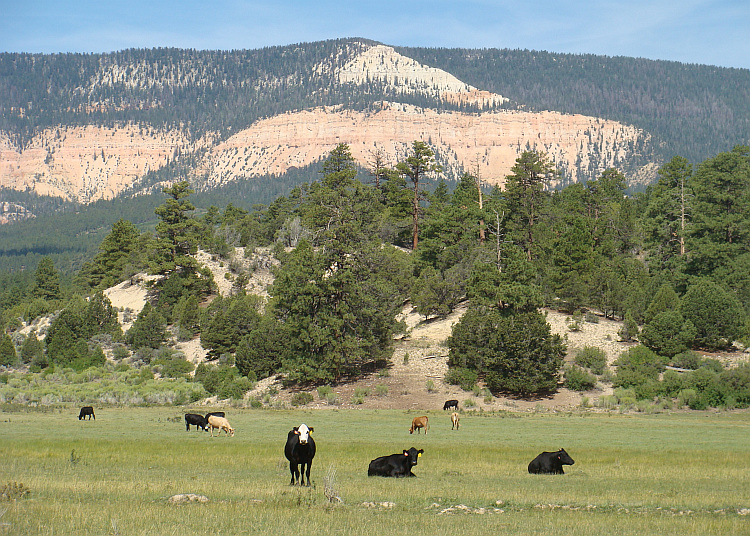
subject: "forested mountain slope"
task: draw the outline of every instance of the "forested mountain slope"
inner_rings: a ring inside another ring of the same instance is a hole
[[[392,165],[403,156],[414,138],[430,143],[448,178],[457,178],[464,170],[477,170],[484,180],[501,185],[519,153],[527,149],[547,151],[561,171],[563,183],[591,180],[609,166],[622,170],[633,185],[654,181],[656,167],[677,153],[696,160],[749,140],[748,71],[622,58],[579,56],[506,50],[395,49],[364,39],[345,39],[252,50],[204,51],[174,49],[128,50],[107,54],[0,54],[0,186],[86,203],[132,193],[185,176],[200,189],[240,180],[258,181],[257,193],[290,171],[319,162],[338,143],[348,143],[362,168],[368,168],[373,154],[382,150],[386,164]]]

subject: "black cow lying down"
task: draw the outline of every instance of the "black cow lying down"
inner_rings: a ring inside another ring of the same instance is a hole
[[[411,469],[416,466],[419,458],[425,450],[412,447],[408,450],[404,450],[402,454],[394,454],[387,456],[378,457],[370,462],[368,470],[368,476],[401,477],[412,477],[417,476],[412,473]]]
[[[197,431],[199,428],[206,431],[208,426],[207,418],[200,414],[186,413],[185,416],[186,431],[190,431],[190,425],[194,425]]]
[[[528,472],[534,474],[564,474],[562,465],[573,465],[575,462],[567,453],[563,448],[556,452],[543,452],[530,462],[528,468]]]

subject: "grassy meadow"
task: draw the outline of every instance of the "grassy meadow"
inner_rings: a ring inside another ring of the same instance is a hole
[[[96,408],[97,421],[77,421],[78,408],[18,411],[7,409],[0,414],[0,488],[22,485],[29,493],[10,490],[11,500],[0,500],[0,535],[158,535],[251,534],[444,535],[492,534],[555,535],[750,535],[750,412],[655,414],[462,414],[460,431],[452,431],[448,414],[438,411],[428,412],[432,427],[427,435],[408,435],[410,420],[419,413],[391,410],[226,410],[237,435],[211,438],[206,432],[186,431],[182,414],[192,408],[157,407],[153,408]],[[314,427],[318,453],[313,463],[311,488],[290,487],[288,464],[282,454],[287,431],[302,422]],[[413,446],[425,449],[412,479],[367,478],[369,460]],[[540,452],[564,447],[576,462],[564,475],[528,475],[526,465]],[[185,492],[208,496],[209,503],[169,504],[169,497]],[[324,490],[327,479],[343,502],[328,502]]]

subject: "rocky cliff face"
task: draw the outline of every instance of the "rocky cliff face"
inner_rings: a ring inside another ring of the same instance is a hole
[[[20,148],[12,144],[9,137],[0,133],[0,186],[18,190],[31,190],[37,193],[87,203],[101,199],[110,199],[136,184],[149,170],[158,169],[181,152],[192,152],[199,146],[179,130],[159,131],[134,125],[124,125],[117,128],[109,128],[92,126],[49,129],[35,136],[26,147]]]
[[[546,151],[571,180],[581,180],[583,171],[599,173],[608,167],[617,167],[627,160],[629,146],[647,141],[648,135],[634,128],[617,123],[579,115],[565,115],[553,112],[534,113],[510,111],[499,111],[472,115],[455,112],[438,112],[401,104],[383,103],[381,110],[370,113],[341,110],[321,109],[285,114],[261,121],[214,147],[206,158],[204,171],[210,184],[219,184],[240,178],[250,178],[258,174],[283,174],[291,167],[303,167],[324,158],[338,143],[348,143],[354,157],[365,166],[371,161],[374,153],[380,149],[391,166],[405,157],[413,140],[426,140],[439,156],[441,163],[451,171],[470,170],[489,183],[501,185],[521,152],[529,148]]]
[[[305,166],[321,160],[339,143],[348,143],[355,158],[367,168],[374,152],[380,150],[391,166],[405,157],[414,139],[429,143],[442,165],[455,176],[468,169],[489,183],[501,184],[522,150],[534,149],[547,152],[568,180],[576,181],[595,177],[608,167],[621,168],[632,159],[632,155],[650,142],[649,134],[629,126],[592,117],[551,112],[487,111],[480,113],[443,112],[395,102],[383,102],[369,113],[330,107],[287,113],[259,121],[218,143],[219,135],[209,135],[197,141],[180,129],[157,129],[142,125],[62,127],[42,131],[23,147],[15,146],[8,135],[0,131],[0,186],[88,203],[100,199],[109,199],[137,185],[149,171],[162,168],[179,155],[202,153],[201,161],[193,172],[193,179],[208,186],[270,174],[281,175],[291,168]],[[473,87],[440,70],[423,66],[388,47],[378,45],[367,49],[334,73],[338,83],[367,87],[368,82],[388,86],[393,94],[416,94],[447,102],[471,104],[477,109],[489,110],[507,100],[502,97]],[[638,181],[653,178],[654,169],[644,168],[633,173]]]

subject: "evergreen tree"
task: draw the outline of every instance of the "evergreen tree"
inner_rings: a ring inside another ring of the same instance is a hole
[[[694,276],[707,276],[719,281],[726,279],[733,260],[750,251],[750,148],[746,146],[737,146],[732,151],[720,154],[700,164],[693,178],[694,206],[691,231],[688,246],[691,253],[687,269],[688,273]]]
[[[455,326],[448,340],[449,351],[448,366],[474,369],[484,376],[488,387],[492,390],[522,395],[556,390],[565,352],[565,347],[561,338],[552,334],[544,316],[537,311],[509,314],[493,309],[470,308]]]
[[[691,348],[696,335],[696,330],[691,321],[684,318],[678,310],[667,310],[655,314],[647,324],[645,324],[640,335],[640,341],[647,347],[662,356],[672,357]]]
[[[717,284],[709,280],[703,279],[690,286],[681,301],[680,312],[686,320],[690,321],[696,330],[695,343],[696,347],[714,350],[729,347],[740,335],[745,318],[745,314],[736,297]]]
[[[176,318],[176,322],[179,328],[178,338],[183,341],[191,339],[200,332],[200,325],[199,304],[197,296],[191,295],[181,301],[182,305]]]
[[[35,285],[33,291],[33,295],[48,301],[59,299],[61,295],[59,277],[58,273],[51,258],[45,257],[39,261],[35,274]]]
[[[18,361],[18,359],[15,347],[11,338],[7,333],[3,333],[0,337],[0,366],[6,366],[10,367],[16,365]]]
[[[512,232],[514,241],[523,247],[530,262],[535,255],[536,225],[546,210],[550,195],[546,190],[548,183],[559,174],[553,164],[545,153],[533,151],[524,151],[511,169],[511,175],[506,176],[505,195],[511,220],[513,224]]]
[[[406,295],[403,285],[404,272],[399,263],[400,257],[391,255],[378,244],[362,243],[355,249],[324,248],[316,250],[306,241],[302,241],[279,270],[271,290],[271,309],[276,319],[283,323],[289,346],[283,366],[289,381],[307,381],[326,382],[338,380],[345,376],[359,373],[363,364],[384,359],[392,343],[392,337],[396,324],[395,317]]]
[[[232,354],[236,352],[237,346],[243,338],[249,334],[260,322],[260,315],[258,311],[260,304],[260,299],[256,296],[242,294],[227,298],[216,298],[208,308],[201,327],[201,345],[209,350],[207,358],[212,359],[217,359],[223,354]]]
[[[279,321],[271,314],[264,314],[256,327],[245,337],[238,344],[235,356],[235,364],[241,375],[251,378],[263,379],[279,371],[283,363],[289,360],[289,346],[290,334],[286,328],[286,324]]]
[[[658,170],[659,179],[657,183],[649,188],[647,194],[648,203],[646,213],[644,218],[647,244],[653,253],[653,257],[658,263],[655,267],[681,270],[686,252],[686,238],[691,215],[692,191],[691,185],[693,172],[691,164],[684,157],[676,156]]]
[[[196,221],[189,215],[195,208],[187,197],[194,192],[190,189],[187,181],[182,181],[162,190],[168,196],[165,203],[156,208],[155,212],[160,220],[156,227],[156,248],[151,264],[151,272],[155,274],[169,274],[173,272],[179,272],[186,276],[197,272],[198,265],[196,260],[191,256],[196,253],[198,242]]]
[[[43,355],[44,350],[42,345],[35,333],[31,332],[25,339],[21,347],[21,359],[24,364],[29,364],[36,360],[38,361]]]
[[[644,317],[644,322],[647,323],[654,319],[660,313],[671,311],[679,311],[680,300],[677,294],[670,284],[664,284],[657,291],[647,308]]]
[[[112,230],[104,239],[99,246],[99,253],[82,270],[81,277],[86,279],[86,283],[89,288],[107,288],[117,283],[122,279],[126,265],[133,260],[132,255],[138,251],[140,232],[132,223],[121,218],[112,226]]]
[[[166,339],[166,322],[164,318],[157,309],[147,302],[139,314],[131,327],[125,335],[125,341],[136,350],[140,348],[150,348],[155,349],[159,348]]]
[[[412,144],[412,153],[407,157],[406,161],[397,163],[396,169],[404,176],[409,178],[412,182],[413,186],[412,209],[412,249],[416,251],[419,238],[419,223],[420,201],[421,193],[419,187],[420,182],[424,177],[430,173],[438,173],[442,172],[442,167],[435,163],[433,151],[428,146],[425,142],[415,140]]]

